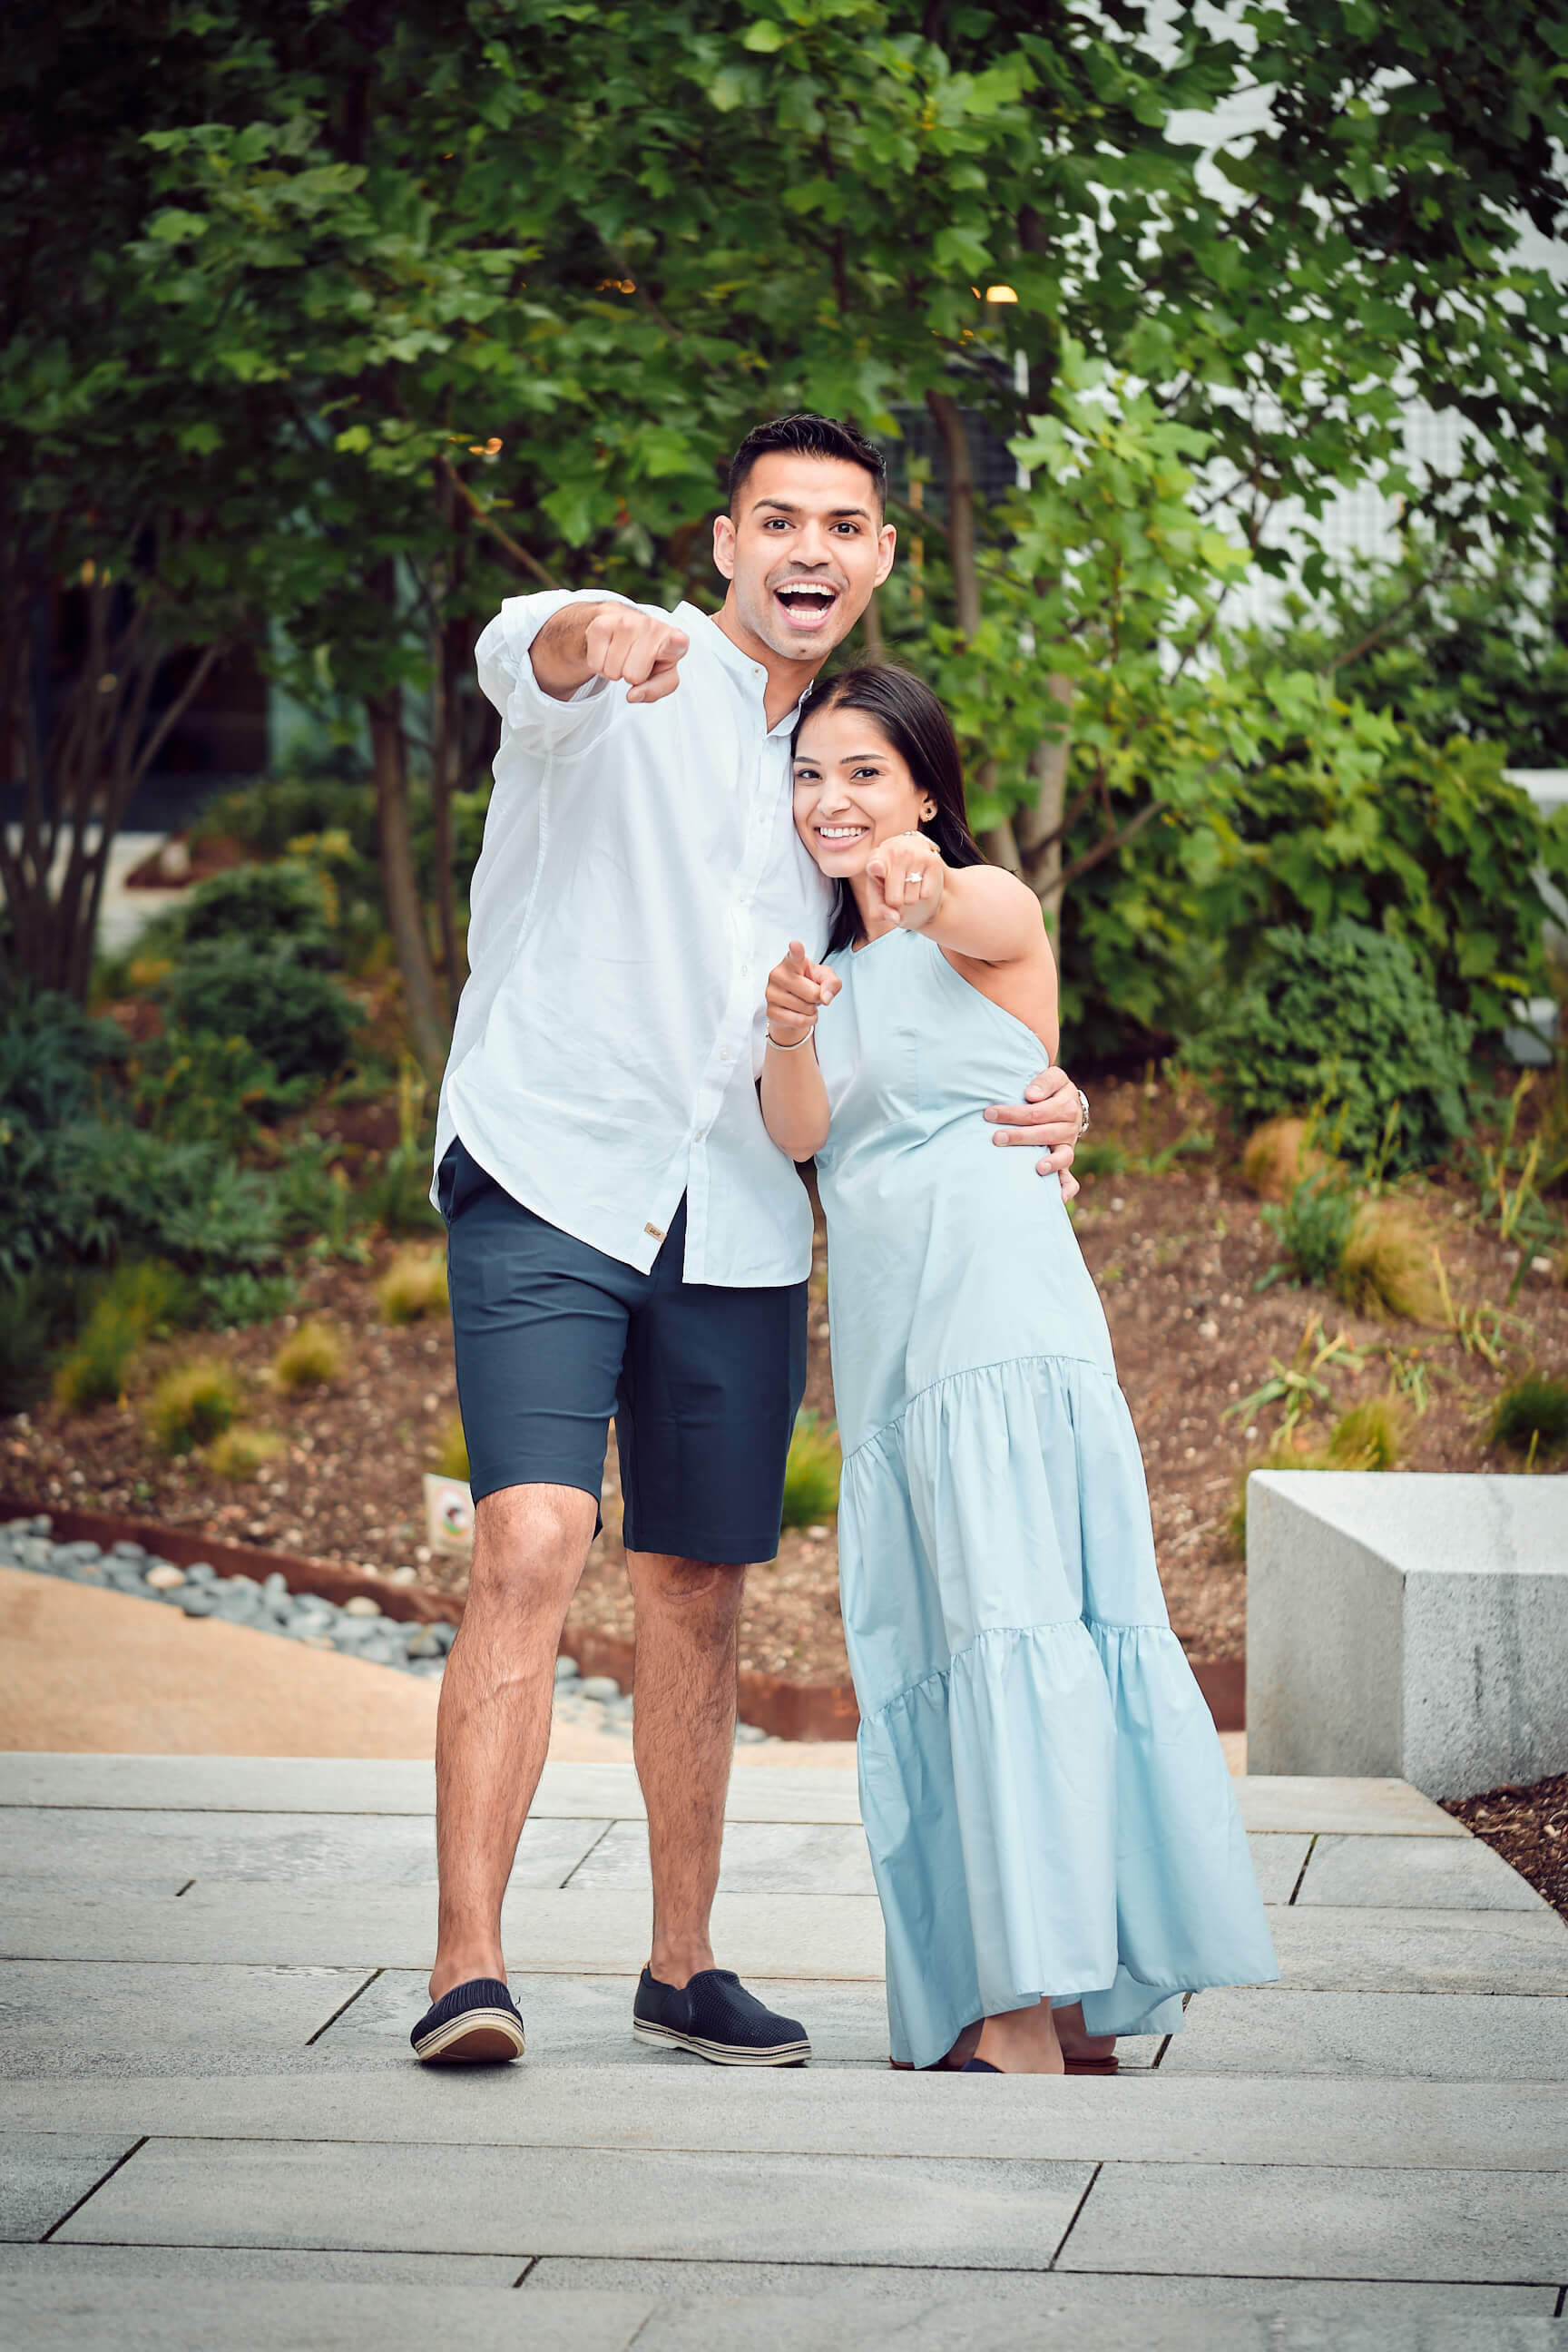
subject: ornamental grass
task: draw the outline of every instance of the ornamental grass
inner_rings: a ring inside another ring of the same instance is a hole
[[[339,1380],[344,1366],[346,1350],[342,1336],[330,1321],[320,1318],[305,1322],[279,1349],[272,1361],[273,1378],[280,1388],[290,1392],[329,1385]]]
[[[404,1326],[447,1308],[448,1297],[446,1264],[443,1252],[411,1249],[400,1252],[376,1286],[376,1302],[384,1322],[393,1326]]]

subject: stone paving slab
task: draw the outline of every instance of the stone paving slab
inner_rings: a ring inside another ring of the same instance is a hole
[[[35,2133],[0,2129],[0,2242],[37,2242],[126,2155],[138,2137],[133,2132],[88,2133]]]
[[[430,2347],[453,2342],[470,2352],[625,2352],[649,2315],[649,2305],[622,2295],[542,2295],[525,2308],[518,2296],[484,2290],[286,2281],[263,2284],[247,2280],[182,2292],[167,2281],[21,2278],[0,2279],[0,2332],[13,2352],[430,2352]]]
[[[434,1888],[437,1879],[434,1826],[431,1817],[328,1815],[311,1818],[265,1813],[53,1809],[0,1809],[0,1876],[51,1874],[83,1883],[110,1876],[125,1884],[142,1874],[183,1885],[205,1878],[290,1884],[414,1885]],[[559,1886],[611,1826],[609,1822],[539,1818],[524,1825],[511,1882],[518,1886]]]
[[[689,2150],[706,2155],[992,2160],[1226,2165],[1556,2172],[1568,2211],[1568,2105],[1558,2084],[1296,2079],[1286,2093],[1268,2078],[1152,2074],[1100,2080],[898,2075],[871,2069],[700,2070],[672,2055],[668,2064],[428,2073],[409,2063],[401,2078],[389,2070],[138,2080],[19,2081],[0,2085],[0,2116],[17,2131],[95,2134],[122,2121],[132,2136],[205,2142],[228,2163],[234,2143],[359,2143],[371,2149]]]
[[[5,2074],[13,2078],[210,2074],[217,2063],[227,2072],[277,2072],[280,2057],[292,2051],[304,2064],[310,2044],[370,1980],[365,1970],[17,1960],[0,1973],[0,2041]]]
[[[1042,2284],[1039,2311],[993,2309],[989,2294],[976,2293],[900,2318],[895,2341],[905,2352],[1555,2352],[1563,2332],[1551,2321],[1532,2318],[1396,2316],[1281,2317],[1220,2311],[1085,2310],[1076,2306],[1055,2274]],[[637,2339],[638,2352],[726,2352],[743,2343],[749,2352],[860,2352],[879,2340],[890,2315],[856,2294],[831,2298],[742,2300],[674,2311],[658,2309]]]
[[[1568,1994],[1568,1927],[1552,1910],[1478,1912],[1298,1905],[1268,1912],[1283,1983],[1295,1990],[1533,1994]]]
[[[1500,1995],[1304,1992],[1269,1989],[1216,1989],[1189,2005],[1184,2032],[1173,2039],[1162,2062],[1162,2074],[1397,2078],[1413,2076],[1454,2083],[1568,2082],[1568,2000]]]
[[[1233,1782],[1243,1825],[1250,1832],[1284,1832],[1300,1830],[1313,1832],[1371,1835],[1413,1835],[1468,1839],[1471,1832],[1410,1784],[1399,1780],[1248,1775]]]
[[[1310,1835],[1303,1832],[1249,1832],[1247,1843],[1261,1896],[1266,1905],[1289,1905],[1313,1843]]]
[[[244,2281],[342,2283],[374,2285],[396,2284],[509,2291],[521,2284],[529,2266],[510,2256],[404,2252],[386,2249],[374,2252],[146,2245],[66,2245],[55,2240],[46,2244],[0,2245],[0,2276],[52,2277],[91,2283],[112,2279],[144,2279],[221,2284]],[[587,2279],[583,2284],[595,2293],[602,2291]]]
[[[1321,2162],[1286,2169],[1237,2163],[1206,2166],[1173,2163],[1107,2166],[1100,2172],[1060,2258],[1062,2268],[1165,2274],[1201,2272],[1222,2246],[1228,2271],[1257,2276],[1468,2280],[1552,2284],[1568,2275],[1568,2203],[1561,2174],[1453,2168],[1343,2170]]]
[[[657,2256],[678,2252],[692,2259],[782,2259],[803,2246],[830,2247],[837,2261],[1014,2270],[1047,2268],[1093,2176],[1087,2164],[776,2155],[452,2146],[156,2139],[146,2142],[58,2231],[64,2242],[147,2242],[489,2252]]]
[[[875,1896],[875,1885],[864,1831],[858,1825],[812,1825],[726,1821],[720,1884],[722,1890],[773,1895],[813,1894]],[[612,1822],[572,1877],[574,1889],[619,1888],[652,1895],[646,1821],[639,1818]]]
[[[0,1927],[0,1957],[428,1969],[434,1953],[436,1914],[430,1891],[409,1886],[303,1887],[200,1878],[178,1902],[149,1900],[141,1889],[122,1890],[102,1902],[85,1887],[62,1899],[58,1882],[46,1882],[47,1895],[36,1898],[24,1880]],[[714,1945],[743,1977],[882,1979],[884,1945],[879,1907],[870,1896],[721,1894],[712,1915]],[[646,1895],[615,1889],[533,1889],[513,1888],[502,1915],[509,1973],[637,1973],[648,1957],[649,1909]]]
[[[1462,1843],[1418,1836],[1349,1836],[1324,1833],[1316,1839],[1296,1903],[1305,1906],[1323,1905],[1488,1911],[1550,1911],[1543,1898],[1492,1849],[1475,1837]]]
[[[286,1813],[404,1813],[434,1817],[434,1767],[426,1760],[0,1753],[0,1805]],[[769,1765],[747,1760],[758,1750],[738,1749],[727,1799],[728,1819],[856,1824],[859,1819],[855,1770],[840,1766]],[[623,1763],[546,1763],[532,1811],[534,1819],[640,1819],[646,1809],[630,1759]]]
[[[762,2298],[786,2297],[797,2306],[784,2341],[808,2352],[815,2342],[837,2343],[849,2317],[857,2313],[876,2341],[891,2326],[901,2347],[907,2328],[922,2326],[921,2305],[948,2324],[979,2307],[988,2322],[1115,2312],[1148,2328],[1161,2305],[1211,2314],[1346,2315],[1395,2328],[1391,2343],[1405,2341],[1399,2322],[1473,2314],[1548,2319],[1557,2304],[1557,2288],[1475,2283],[1237,2278],[1206,2274],[1160,2278],[1124,2273],[994,2273],[961,2287],[950,2273],[924,2268],[860,2268],[805,2263],[713,2263],[546,2257],[528,2269],[521,2291],[589,2289],[648,2294],[659,2298],[658,2326],[675,2314],[689,2323],[712,2305],[758,2323],[761,2342],[770,2342]],[[813,2313],[824,2332],[819,2340],[810,2334]]]

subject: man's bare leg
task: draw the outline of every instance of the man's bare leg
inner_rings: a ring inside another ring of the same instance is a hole
[[[440,1889],[437,1957],[428,1983],[432,2000],[475,1978],[506,1979],[500,1936],[501,1905],[520,1837],[548,1750],[555,1661],[561,1632],[595,1532],[594,1497],[575,1487],[530,1484],[507,1488],[482,1498],[476,1510],[474,1557],[462,1625],[449,1654],[439,1700],[436,1756],[437,1858]]]
[[[715,1963],[709,1936],[710,1908],[719,1876],[725,1799],[732,1757],[736,1714],[737,1628],[745,1570],[644,1553],[627,1553],[627,1567],[637,1609],[633,1750],[647,1812],[654,1914],[650,1969],[658,1981],[679,1988]]]

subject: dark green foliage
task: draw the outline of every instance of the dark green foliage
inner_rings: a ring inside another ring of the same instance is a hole
[[[327,1079],[343,1065],[359,1016],[354,1006],[332,975],[300,959],[287,942],[258,950],[244,940],[214,939],[184,950],[163,986],[164,999],[177,1023],[185,1029],[242,1038],[286,1080],[305,1075]]]
[[[185,951],[210,942],[244,943],[261,954],[286,941],[292,956],[301,962],[327,965],[334,961],[331,895],[321,873],[295,859],[273,864],[247,864],[219,874],[193,888],[184,905],[182,935]]]
[[[15,1280],[0,1279],[0,1412],[14,1412],[26,1409],[42,1395],[48,1383],[55,1352],[70,1339],[79,1310],[79,1282],[70,1273],[45,1266]]]
[[[1279,630],[1256,633],[1250,644],[1260,662],[1315,669],[1334,667],[1340,686],[1435,744],[1460,735],[1499,746],[1512,767],[1553,769],[1568,765],[1568,642],[1562,626],[1568,605],[1568,577],[1543,584],[1538,568],[1508,564],[1458,573],[1428,533],[1413,531],[1403,562],[1380,572],[1361,562],[1351,575],[1330,583],[1321,615]]]
[[[1296,1280],[1329,1290],[1336,1289],[1343,1256],[1359,1205],[1352,1189],[1341,1171],[1326,1169],[1299,1182],[1282,1203],[1264,1206],[1261,1220],[1274,1234],[1284,1254],[1279,1269]]]
[[[1532,1373],[1512,1383],[1499,1398],[1492,1415],[1490,1433],[1492,1441],[1521,1453],[1553,1449],[1568,1439],[1568,1381]]]
[[[247,1271],[201,1276],[194,1287],[207,1323],[216,1329],[232,1329],[277,1319],[295,1307],[300,1294],[290,1275],[258,1275]]]
[[[89,1110],[97,1097],[100,1072],[122,1061],[127,1049],[124,1033],[112,1022],[91,1018],[63,994],[45,992],[23,996],[7,1007],[0,1025],[0,1121],[18,1119],[34,1129],[59,1126]]]
[[[1342,919],[1403,935],[1424,965],[1445,1008],[1464,1016],[1480,1034],[1496,1033],[1517,1018],[1519,997],[1547,992],[1541,898],[1534,876],[1542,867],[1568,880],[1568,826],[1545,820],[1521,788],[1503,778],[1501,750],[1457,738],[1440,745],[1402,730],[1381,763],[1358,779],[1329,775],[1304,761],[1277,762],[1246,780],[1236,817],[1244,854],[1230,874],[1200,898],[1200,914],[1210,937],[1232,941],[1231,969],[1254,927],[1289,922],[1310,929]]]
[[[91,1022],[60,998],[16,1004],[0,1026],[0,1280],[14,1288],[39,1270],[109,1265],[125,1254],[175,1260],[185,1270],[260,1268],[277,1257],[282,1215],[270,1177],[238,1170],[215,1143],[152,1133],[124,1121],[112,1084],[126,1042],[114,1024]]]
[[[212,1141],[234,1151],[252,1141],[258,1123],[269,1123],[302,1104],[311,1088],[309,1076],[281,1081],[272,1062],[239,1036],[221,1036],[211,1030],[169,1027],[135,1053],[131,1071],[131,1103],[135,1115],[156,1133],[179,1141]]]
[[[1425,971],[1403,939],[1341,919],[1314,933],[1281,928],[1267,932],[1249,982],[1193,1048],[1192,1060],[1239,1127],[1322,1106],[1337,1149],[1349,1159],[1370,1158],[1380,1153],[1395,1104],[1399,1113],[1386,1157],[1394,1169],[1425,1166],[1438,1157],[1464,1125],[1472,1030],[1466,1019],[1443,1008]]]

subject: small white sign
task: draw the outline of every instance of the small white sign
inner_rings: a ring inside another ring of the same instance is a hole
[[[474,1507],[468,1482],[427,1472],[423,1480],[427,1540],[433,1552],[465,1555],[472,1549]]]

